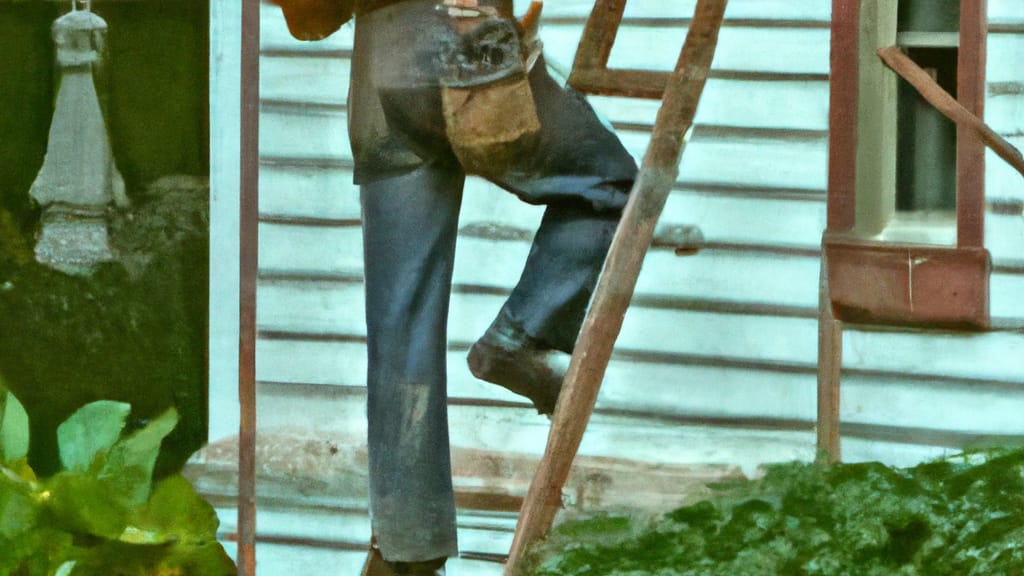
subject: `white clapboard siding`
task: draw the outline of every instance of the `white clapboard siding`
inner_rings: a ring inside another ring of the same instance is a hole
[[[817,248],[824,223],[824,195],[827,166],[828,3],[747,2],[731,3],[714,69],[681,169],[680,182],[666,206],[664,224],[699,224],[710,247],[695,256],[678,258],[665,248],[653,250],[639,281],[636,307],[629,314],[619,348],[687,357],[809,366],[814,362]],[[302,44],[291,41],[274,11],[266,12],[264,32],[264,114],[261,251],[260,327],[276,337],[260,346],[345,346],[358,355],[362,333],[361,270],[358,194],[351,182],[344,99],[351,25],[325,42]],[[484,288],[504,291],[515,281],[528,248],[525,235],[538,223],[542,209],[522,204],[483,181],[469,179],[461,225],[467,231],[494,224],[517,233],[516,239],[491,239],[471,233],[460,238],[453,300],[451,340],[465,346],[477,336],[500,304],[501,296],[472,292]],[[850,369],[1005,381],[1020,377],[1020,370],[995,360],[1012,357],[1020,349],[1016,334],[959,336],[851,331],[846,361]],[[612,66],[664,69],[673,64],[692,6],[632,1],[612,57]],[[992,283],[994,316],[1013,320],[1024,315],[1015,295],[1023,282],[1017,271],[1021,219],[1000,212],[991,216],[987,235],[998,268]],[[642,157],[658,102],[601,97],[592,99],[595,109],[616,125],[628,150]],[[543,35],[551,62],[570,62],[589,2],[570,2],[547,7]],[[1020,34],[998,31],[990,37],[990,82],[1014,82],[1011,63],[1021,46]],[[1016,131],[1018,94],[991,97],[990,120],[1003,133]],[[989,195],[1001,201],[1016,197],[1018,185],[991,165]],[[1018,22],[1013,4],[994,2],[992,19],[1005,27]],[[912,350],[920,346],[940,349],[946,362],[923,362]],[[356,343],[304,342],[310,334],[356,339]],[[473,386],[456,386],[456,394],[472,399]],[[463,368],[456,365],[453,382],[467,382]],[[888,359],[895,345],[909,358]],[[978,353],[992,362],[973,362]],[[616,363],[627,373],[631,362]],[[766,42],[773,50],[755,49]],[[747,307],[738,314],[730,306]]]
[[[789,0],[730,0],[725,15],[726,20],[748,20],[752,19],[782,21],[798,20],[806,22],[829,23],[831,15],[830,3],[817,1],[797,4]],[[692,16],[696,5],[696,0],[677,0],[673,2],[663,2],[656,0],[632,0],[626,4],[625,17],[630,18],[676,18]],[[589,13],[594,4],[592,0],[565,0],[565,1],[545,3],[544,14],[545,18],[560,19],[569,18],[577,20]],[[526,0],[516,0],[515,5],[520,12],[530,3]]]
[[[260,530],[258,539],[256,560],[260,575],[309,574],[322,573],[326,567],[338,574],[359,574],[366,557],[366,547],[370,537],[369,520],[365,513],[352,510],[325,508],[306,508],[298,515],[293,507],[276,508],[262,504],[257,511],[257,525]],[[460,530],[460,549],[464,557],[450,560],[446,566],[446,573],[452,576],[501,576],[504,567],[498,562],[469,559],[475,554],[506,554],[510,546],[515,522],[514,518],[477,517],[462,515],[458,518]],[[220,532],[225,535],[234,533],[237,525],[237,512],[232,508],[217,508],[216,512],[221,523]],[[227,542],[224,549],[234,558],[237,552],[237,546]]]
[[[648,297],[742,302],[752,300],[765,305],[813,308],[817,306],[817,288],[792,286],[793,278],[812,279],[818,274],[817,264],[812,257],[772,254],[756,258],[738,251],[705,250],[694,256],[679,258],[671,250],[657,249],[650,251],[638,283],[638,293]],[[362,276],[362,252],[361,231],[358,227],[304,229],[312,246],[327,244],[332,253],[331,268],[321,267],[325,261],[306,258],[289,246],[281,248],[279,242],[293,233],[292,227],[263,224],[261,230],[262,266],[279,274],[308,273],[358,278]],[[464,236],[459,241],[454,276],[455,284],[496,288],[512,287],[518,279],[530,248],[528,241],[495,240]],[[273,300],[291,293],[325,289],[308,282],[288,285],[284,290],[277,284],[265,284],[266,289],[276,291]],[[737,266],[746,268],[743,277],[737,277],[734,270]],[[664,268],[672,268],[672,275],[665,274]]]
[[[704,137],[692,139],[688,145],[680,167],[680,179],[683,183],[702,185],[810,189],[824,191],[827,172],[827,139],[824,133],[815,138],[757,138],[708,130]],[[347,116],[342,112],[313,108],[288,107],[280,110],[267,110],[261,121],[261,152],[269,158],[288,158],[297,161],[319,160],[340,162],[350,157],[350,146],[346,132]],[[626,149],[635,157],[641,158],[646,150],[649,132],[636,130],[621,130],[620,136]]]
[[[808,364],[816,359],[817,318],[736,313],[727,309],[711,310],[644,307],[633,307],[628,312],[617,344],[621,349],[766,362]],[[919,332],[892,330],[850,330],[844,346],[844,366],[853,369],[881,370],[925,375],[973,377],[1012,382],[1024,380],[1024,338],[1013,332],[962,333]],[[303,289],[295,289],[278,282],[264,283],[258,297],[257,321],[264,331],[365,336],[361,283],[319,281],[306,283]],[[488,293],[463,292],[452,295],[450,340],[468,344],[480,336],[500,307],[503,297]]]
[[[821,234],[826,222],[830,0],[730,0],[719,48],[675,186],[670,195],[580,451],[582,458],[626,458],[640,465],[664,467],[730,465],[751,476],[763,462],[814,459],[815,443],[818,275]],[[277,8],[264,2],[261,67],[261,171],[257,365],[260,435],[349,443],[365,441],[365,336],[359,194],[353,182],[346,107],[353,24],[321,42],[294,42]],[[966,333],[853,328],[845,330],[842,423],[844,459],[908,465],[968,446],[1024,438],[1024,331]],[[482,179],[466,180],[451,303],[448,366],[452,448],[537,458],[543,450],[550,424],[517,395],[474,379],[465,365],[466,350],[491,321],[520,272],[544,208],[527,205]],[[259,518],[261,575],[319,571],[327,565],[352,574],[361,566],[369,528],[364,502],[339,503],[327,480],[308,478],[296,467],[300,491],[290,495],[267,476]],[[991,311],[1001,325],[1024,326],[1024,217],[1018,213],[1024,194],[1021,177],[990,152],[987,161],[986,245],[992,251]],[[991,0],[986,121],[1018,147],[1024,142],[1024,1]],[[612,67],[668,70],[674,64],[696,1],[630,0],[610,61]],[[499,574],[500,564],[478,560],[507,553],[516,515],[460,510],[459,527],[463,557],[450,563],[449,574]],[[541,33],[549,63],[558,75],[567,76],[592,0],[547,3]],[[613,125],[632,155],[642,157],[660,102],[613,97],[591,97],[594,108]],[[695,256],[675,256],[670,230],[687,224],[699,226],[706,244]],[[210,472],[203,493],[229,498],[234,494]],[[233,509],[219,509],[224,535],[235,532]],[[458,477],[456,484],[488,490],[488,478]],[[515,0],[521,13],[529,2]]]
[[[793,80],[765,81],[712,77],[707,81],[702,102],[695,118],[695,123],[701,125],[790,130],[828,130],[828,83],[824,80]],[[661,102],[656,100],[601,96],[595,96],[590,99],[593,106],[606,118],[613,122],[652,125]],[[778,113],[786,108],[800,110],[800,114]],[[758,102],[756,106],[750,105],[751,101]]]
[[[758,189],[738,189],[721,192],[680,185],[669,197],[661,221],[666,224],[699,224],[708,243],[774,246],[793,248],[818,249],[825,222],[825,199],[817,194],[759,193]],[[292,220],[297,224],[310,220],[352,221],[360,218],[358,189],[352,182],[351,169],[335,166],[311,168],[307,166],[268,164],[261,169],[261,188],[268,192],[260,196],[261,210],[265,217]],[[465,186],[460,224],[464,227],[496,222],[517,229],[534,230],[540,221],[544,208],[523,203],[507,192],[481,179],[469,178]],[[1012,226],[1017,222],[1008,218]]]
[[[644,361],[620,353],[610,364],[599,396],[598,411],[622,411],[684,421],[705,420],[760,422],[780,426],[806,426],[813,422],[815,413],[816,375],[812,366],[792,367],[788,370],[763,370],[756,380],[750,378],[749,368],[741,364],[725,365]],[[850,370],[843,383],[842,422],[867,427],[901,427],[945,433],[1003,435],[1024,433],[1024,424],[1018,416],[1024,408],[1024,382],[988,382],[944,377],[943,387],[935,387],[929,378]],[[265,340],[260,343],[258,369],[264,379],[279,383],[324,385],[325,395],[336,385],[354,389],[361,387],[366,366],[360,342],[297,342],[293,340]],[[478,381],[465,372],[465,349],[449,352],[449,395],[455,404],[481,400],[517,407],[528,414],[532,411],[522,399],[500,387]],[[990,406],[999,403],[1006,409],[993,413]],[[928,394],[929,402],[922,405],[921,394]],[[343,418],[332,410],[333,418]],[[958,414],[946,422],[948,414]]]

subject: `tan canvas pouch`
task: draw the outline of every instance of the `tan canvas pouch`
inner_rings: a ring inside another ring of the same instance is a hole
[[[481,174],[503,171],[522,151],[532,145],[533,139],[541,130],[529,84],[525,76],[471,88],[442,87],[442,99],[447,133],[454,152],[467,172]]]
[[[540,123],[528,78],[527,62],[518,34],[511,20],[481,16],[451,18],[451,24],[461,42],[449,64],[449,73],[442,81],[442,102],[447,134],[453,150],[467,172],[484,175],[500,173],[533,145],[540,130]]]

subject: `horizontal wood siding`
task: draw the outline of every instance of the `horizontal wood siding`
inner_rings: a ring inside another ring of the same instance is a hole
[[[814,457],[818,273],[826,194],[830,1],[731,0],[710,80],[653,248],[647,259],[580,454],[590,458],[622,457],[661,466],[728,465],[752,475],[760,463]],[[260,381],[261,435],[287,431],[295,437],[357,439],[365,434],[365,345],[360,214],[346,129],[346,96],[352,40],[351,23],[322,43],[293,42],[276,7],[263,5],[261,173],[257,372]],[[855,328],[846,331],[842,414],[845,458],[907,464],[981,443],[1024,437],[1024,330],[968,334]],[[549,426],[520,397],[472,378],[465,364],[465,350],[484,330],[518,277],[543,209],[524,204],[484,180],[470,178],[466,186],[450,316],[449,369],[452,443],[456,450],[494,450],[540,456]],[[993,253],[992,313],[1002,325],[1024,327],[1024,188],[1018,175],[992,154],[988,159],[986,245]],[[1024,144],[1024,2],[991,0],[986,121],[1017,146]],[[672,68],[695,2],[630,1],[609,66],[651,69]],[[269,549],[293,547],[356,569],[368,531],[364,511],[326,512],[314,531],[293,523],[295,501],[261,511],[260,529]],[[549,2],[541,33],[552,69],[567,76],[591,1]],[[632,154],[642,157],[659,102],[595,96],[591,104],[613,125]],[[465,563],[507,550],[515,516],[475,516],[468,509],[460,519]],[[699,226],[705,245],[695,256],[675,256],[676,229]],[[486,564],[455,566],[450,573],[498,573]],[[315,483],[298,500],[314,501],[330,488]],[[477,480],[462,476],[455,483],[464,488]],[[226,532],[234,520],[224,512]]]

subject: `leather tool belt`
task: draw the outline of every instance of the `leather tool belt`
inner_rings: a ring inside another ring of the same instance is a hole
[[[541,127],[529,82],[529,51],[524,49],[523,34],[514,19],[499,17],[495,11],[469,10],[447,4],[438,6],[438,10],[453,32],[450,46],[443,51],[445,61],[442,67],[441,94],[447,136],[456,155],[468,173],[484,175],[502,173],[514,160],[533,146]]]

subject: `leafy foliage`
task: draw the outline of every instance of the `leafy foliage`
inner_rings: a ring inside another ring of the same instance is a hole
[[[796,463],[772,466],[763,479],[720,487],[718,497],[647,520],[608,515],[568,522],[556,528],[547,542],[534,551],[533,576],[613,575],[618,576],[773,576],[1019,576],[1024,574],[1024,450],[1005,449],[967,454],[899,470],[876,463],[842,464],[829,467]]]
[[[138,576],[154,574],[200,574],[204,576],[233,575],[236,568],[216,540],[218,520],[211,506],[201,498],[183,476],[171,475],[153,484],[153,468],[163,440],[177,424],[178,416],[172,407],[129,436],[122,433],[131,408],[117,402],[96,402],[81,408],[58,428],[60,457],[65,469],[44,480],[38,479],[27,463],[23,449],[16,454],[4,453],[0,472],[0,573],[24,576]],[[0,422],[0,438],[27,436],[27,421],[7,418]],[[5,395],[8,409],[18,402],[9,394]]]

